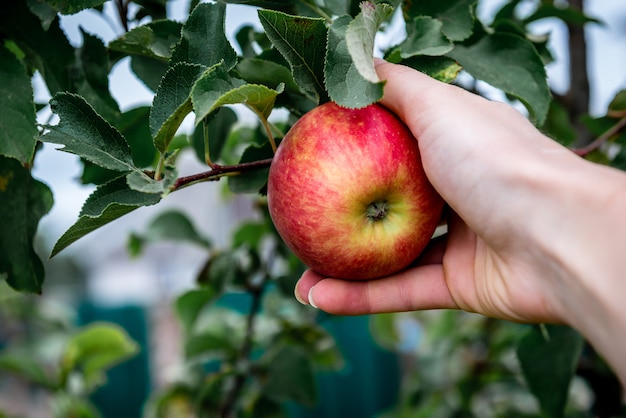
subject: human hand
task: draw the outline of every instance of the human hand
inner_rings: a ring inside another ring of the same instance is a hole
[[[433,185],[450,206],[447,236],[433,242],[411,268],[392,276],[365,282],[346,281],[323,277],[309,269],[298,282],[295,292],[298,299],[331,313],[348,315],[441,308],[458,308],[494,317],[526,322],[564,322],[557,292],[564,275],[543,252],[549,250],[539,238],[545,225],[544,219],[551,207],[542,207],[542,195],[537,193],[538,184],[547,176],[552,176],[556,167],[577,158],[572,153],[541,134],[519,112],[507,105],[489,101],[458,88],[438,82],[407,67],[379,62],[377,69],[380,78],[387,81],[383,103],[408,125],[418,141],[425,171]]]

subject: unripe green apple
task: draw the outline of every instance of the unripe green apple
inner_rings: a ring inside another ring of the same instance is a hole
[[[418,257],[430,240],[440,218],[443,201],[427,179],[422,166],[417,141],[406,126],[386,108],[377,104],[359,109],[347,109],[329,101],[302,116],[288,132],[280,144],[270,167],[268,185],[268,203],[270,216],[284,242],[307,266],[327,277],[357,280],[377,278],[402,270]]]

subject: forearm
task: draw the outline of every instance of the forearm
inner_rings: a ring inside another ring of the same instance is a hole
[[[540,251],[548,256],[555,274],[553,292],[561,318],[582,333],[607,360],[621,379],[626,384],[626,358],[624,350],[626,344],[626,253],[626,174],[606,167],[563,156],[550,166],[545,174],[541,193],[542,199],[536,202],[538,211],[542,211],[541,221],[534,225]]]

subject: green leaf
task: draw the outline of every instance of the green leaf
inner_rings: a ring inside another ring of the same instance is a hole
[[[110,65],[107,52],[103,42],[98,38],[86,32],[81,27],[81,32],[83,39],[83,44],[77,49],[74,72],[72,70],[75,92],[85,99],[94,109],[101,116],[112,123],[119,118],[120,110],[118,104],[112,96],[109,89],[109,75]]]
[[[0,369],[3,373],[1,374],[10,373],[19,376],[25,379],[30,383],[34,383],[43,387],[44,388],[53,390],[58,389],[56,383],[47,373],[43,365],[30,355],[23,353],[15,353],[5,352],[0,354]]]
[[[101,167],[116,171],[125,172],[138,169],[133,164],[131,152],[127,142],[121,133],[99,115],[95,111],[83,98],[77,95],[68,93],[58,93],[50,102],[52,111],[58,115],[60,119],[59,124],[52,126],[47,126],[48,132],[41,137],[41,141],[65,145],[61,150],[76,154]]]
[[[113,41],[108,46],[110,50],[124,53],[130,55],[138,55],[162,61],[167,62],[172,55],[172,52],[180,39],[182,27],[181,23],[170,20],[154,21],[132,29]]]
[[[238,122],[237,114],[231,109],[227,107],[222,107],[216,111],[214,115],[209,120],[207,130],[210,155],[213,162],[218,162],[232,128]],[[192,144],[197,156],[200,161],[205,161],[204,124],[197,126],[192,137]]]
[[[236,176],[232,176],[228,177],[228,186],[231,192],[236,193],[256,193],[266,185],[269,172],[269,168],[264,168],[262,169],[256,170],[240,174]],[[268,141],[262,146],[251,145],[245,150],[239,163],[251,162],[273,157],[273,152]]]
[[[452,50],[454,46],[445,36],[442,32],[442,22],[436,19],[424,16],[419,16],[412,20],[411,24],[407,28],[408,36],[400,45],[400,49],[402,58],[407,58],[418,55],[438,56],[443,55]]]
[[[568,327],[545,325],[546,336],[539,326],[533,326],[521,340],[517,350],[517,355],[520,362],[523,374],[531,392],[538,399],[542,412],[548,416],[554,418],[563,417],[569,391],[569,387],[583,346],[583,339],[578,332]]]
[[[152,141],[149,125],[149,115],[152,108],[148,106],[141,106],[127,111],[121,114],[116,122],[116,126],[126,139],[130,147],[135,167],[143,168],[152,166],[156,158],[157,152]]]
[[[258,15],[268,37],[276,48],[289,63],[295,80],[301,88],[317,95],[320,102],[326,102],[328,97],[324,85],[324,65],[326,50],[327,29],[323,18],[312,18],[290,15],[280,12],[265,10],[259,10]]]
[[[610,103],[608,107],[608,113],[610,116],[619,117],[626,115],[626,90],[620,90],[615,96]]]
[[[173,167],[169,167],[164,170],[165,176],[161,180],[157,180],[140,171],[134,171],[126,175],[127,185],[133,190],[145,193],[156,194],[161,194],[164,198],[170,191],[170,187],[175,183],[177,172]]]
[[[175,308],[176,314],[186,333],[190,333],[193,328],[197,318],[202,309],[208,304],[216,299],[220,294],[212,288],[207,288],[203,289],[197,289],[191,290],[178,297],[175,302]]]
[[[274,400],[282,402],[287,401],[293,401],[307,406],[311,406],[316,402],[317,395],[312,362],[307,352],[299,347],[290,345],[284,345],[274,353],[268,361],[269,366],[264,384],[262,388],[263,394]]]
[[[357,108],[364,107],[381,99],[383,95],[383,88],[384,82],[371,82],[362,76],[348,51],[346,39],[346,31],[352,20],[351,16],[345,15],[336,19],[329,28],[328,37],[328,46],[325,70],[325,84],[331,99],[343,107]]]
[[[55,255],[83,236],[140,207],[152,205],[158,203],[162,197],[158,194],[145,193],[130,189],[125,176],[121,176],[100,186],[89,196],[82,209],[78,220],[59,239],[52,250],[51,257]]]
[[[402,61],[402,64],[411,67],[440,81],[447,83],[451,83],[456,80],[457,77],[462,68],[456,61],[447,57],[433,56],[416,56]]]
[[[248,222],[241,225],[236,231],[233,237],[233,247],[236,248],[246,244],[254,249],[258,249],[262,238],[267,235],[270,231],[267,224],[262,222]]]
[[[38,0],[27,0],[26,2],[30,11],[40,19],[42,28],[45,30],[49,29],[52,22],[56,19],[57,15],[57,11],[53,7],[46,3],[42,1]]]
[[[284,90],[284,84],[279,84],[275,91],[264,85],[252,84],[246,84],[241,80],[230,77],[222,65],[218,65],[205,73],[195,84],[192,90],[191,96],[197,124],[214,112],[220,107],[232,104],[244,104],[255,112],[267,119],[273,108],[276,96]]]
[[[541,130],[561,144],[565,146],[570,146],[576,140],[576,132],[571,123],[569,114],[566,108],[558,100],[552,101],[545,121],[541,128]]]
[[[53,199],[51,190],[45,185],[33,179],[29,171],[16,160],[0,156],[0,219],[2,219],[0,230],[0,277],[5,275],[7,283],[14,289],[25,292],[40,293],[44,277],[44,267],[39,257],[35,252],[33,248],[34,239],[39,221],[52,207]]]
[[[92,388],[106,380],[105,371],[136,354],[139,350],[138,346],[127,334],[122,328],[111,324],[95,323],[83,328],[69,340],[62,354],[61,361],[61,367],[65,374],[74,371],[81,371],[87,387]]]
[[[449,40],[457,42],[467,39],[472,33],[474,26],[474,7],[478,0],[423,0],[419,1],[404,2],[404,12],[408,17],[407,21],[419,16],[429,16],[437,19],[441,21],[443,25],[442,29],[444,34]]]
[[[191,243],[207,249],[210,248],[210,241],[199,233],[189,218],[182,212],[175,210],[170,210],[162,213],[151,221],[144,232],[139,234],[134,234],[135,238],[140,240],[143,243],[151,243],[165,241],[165,240]]]
[[[532,120],[538,125],[542,124],[546,117],[551,99],[551,95],[547,80],[546,72],[541,58],[531,43],[517,36],[504,33],[496,33],[484,37],[471,46],[458,45],[447,55],[459,62],[466,71],[476,78],[484,81],[491,85],[520,100],[528,109]]]
[[[180,62],[167,70],[156,93],[150,115],[149,121],[155,147],[162,154],[166,152],[173,138],[185,117],[192,111],[191,93],[193,85],[206,69],[203,65]]]
[[[4,1],[2,5],[2,13],[0,13],[0,24],[3,34],[3,38],[13,40],[26,55],[26,60],[37,68],[45,81],[51,96],[61,91],[73,91],[72,79],[68,76],[75,59],[75,50],[69,42],[59,24],[59,19],[53,20],[47,30],[43,29],[40,20],[30,12],[25,1]]]
[[[599,19],[588,16],[573,7],[563,7],[560,5],[544,3],[540,5],[531,15],[524,19],[524,23],[528,24],[541,19],[548,18],[552,18],[556,17],[566,23],[576,25],[583,25],[587,23],[596,23],[600,24],[602,23]]]
[[[348,26],[345,32],[345,40],[348,51],[356,68],[363,78],[372,83],[377,83],[380,81],[374,67],[374,43],[376,34],[381,24],[390,17],[393,12],[393,8],[387,4],[383,3],[376,5],[369,1],[365,1],[360,4],[361,11]]]
[[[3,99],[0,103],[0,155],[16,159],[23,164],[29,164],[34,154],[37,134],[35,108],[33,100],[33,91],[30,78],[27,73],[25,68],[15,55],[0,45],[0,94]]]
[[[276,89],[282,82],[285,86],[285,90],[289,92],[300,93],[301,90],[295,81],[289,69],[289,68],[275,62],[258,58],[243,59],[236,65],[236,70],[240,77],[250,84],[262,84],[274,89]]]
[[[226,5],[220,2],[215,3],[202,3],[195,7],[183,28],[180,42],[174,50],[172,57],[172,63],[185,62],[203,65],[207,67],[211,67],[223,61],[223,65],[230,70],[236,63],[237,55],[226,37],[224,23],[225,19]]]
[[[58,11],[63,14],[71,15],[77,13],[82,10],[99,6],[103,4],[107,0],[45,0],[45,2]]]

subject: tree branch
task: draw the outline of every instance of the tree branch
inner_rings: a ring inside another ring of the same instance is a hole
[[[272,158],[250,162],[224,166],[215,164],[213,168],[208,171],[179,178],[170,189],[170,191],[174,191],[192,184],[205,181],[213,181],[218,180],[222,177],[229,175],[234,175],[269,167],[272,161]]]
[[[626,125],[626,116],[624,116],[614,125],[597,138],[586,145],[582,147],[573,149],[573,152],[578,155],[583,157],[600,147],[603,144],[610,138],[620,132]]]
[[[563,98],[563,102],[567,109],[573,126],[576,132],[576,141],[575,146],[580,147],[590,143],[593,139],[592,135],[580,120],[581,116],[589,113],[590,89],[587,67],[587,48],[584,24],[567,23],[567,27],[569,36],[568,44],[569,54],[569,66],[570,84],[569,89]],[[569,0],[569,7],[584,13],[584,0]]]

